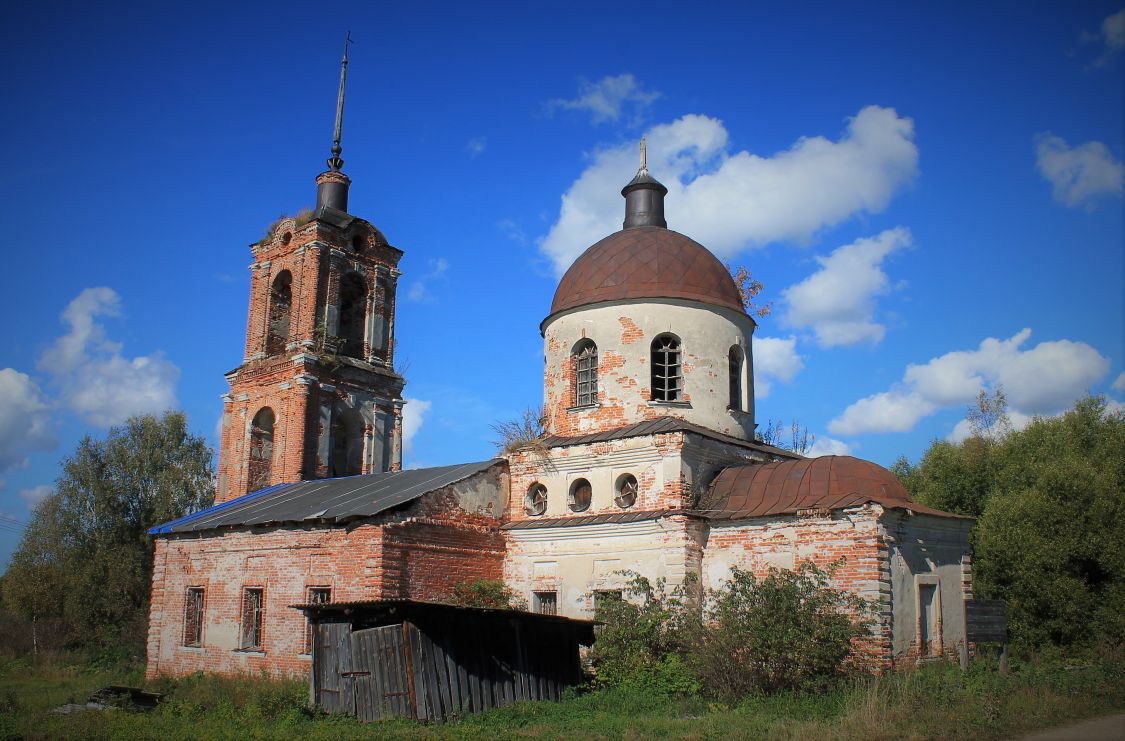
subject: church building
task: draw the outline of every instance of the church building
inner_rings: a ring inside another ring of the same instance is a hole
[[[624,590],[631,572],[669,584],[719,589],[736,566],[760,574],[810,561],[822,567],[838,562],[833,581],[870,602],[876,624],[864,651],[871,666],[887,667],[956,652],[966,639],[965,603],[972,595],[968,519],[916,504],[891,472],[873,463],[846,456],[808,458],[755,441],[753,337],[756,327],[729,272],[705,246],[667,227],[663,187],[642,165],[625,187],[623,228],[589,247],[564,274],[543,322],[545,436],[496,459],[425,469],[402,470],[402,378],[393,365],[398,250],[374,225],[348,212],[349,180],[340,157],[345,53],[332,158],[318,179],[315,211],[278,221],[252,249],[253,263],[245,352],[241,364],[227,375],[215,506],[151,529],[156,541],[147,657],[148,676],[196,672],[307,674],[312,639],[303,614],[291,604],[392,599],[447,601],[457,583],[501,578],[537,612],[589,618],[600,595]]]

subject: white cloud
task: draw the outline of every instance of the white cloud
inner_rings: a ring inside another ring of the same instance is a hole
[[[1073,148],[1062,138],[1047,132],[1037,136],[1037,166],[1041,174],[1053,187],[1053,198],[1069,207],[1085,206],[1092,209],[1098,196],[1121,194],[1123,189],[1123,163],[1115,159],[1107,146],[1099,141],[1090,141]]]
[[[1112,385],[1113,389],[1120,392],[1125,392],[1125,372],[1122,372],[1115,380]]]
[[[1084,42],[1100,43],[1103,47],[1102,54],[1092,62],[1091,66],[1096,68],[1105,67],[1120,50],[1125,49],[1125,8],[1106,17],[1100,25],[1099,33],[1095,34],[1084,32],[1081,37]]]
[[[21,491],[20,490],[19,495],[25,502],[29,508],[35,508],[33,507],[48,496],[54,493],[54,488],[50,485],[38,485]]]
[[[1053,414],[1065,409],[1108,372],[1109,361],[1088,344],[1066,340],[1043,342],[1027,350],[1021,349],[1030,337],[1031,329],[1024,329],[1009,339],[986,338],[976,350],[950,352],[920,365],[908,365],[901,383],[891,389],[856,401],[829,423],[829,430],[835,434],[848,435],[876,432],[906,431],[912,429],[920,419],[940,409],[973,403],[982,388],[1003,386],[1013,423],[1019,416],[1028,417],[1035,414]]]
[[[50,404],[34,380],[27,375],[11,368],[2,368],[0,372],[0,471],[22,466],[27,462],[26,453],[34,451],[52,449],[56,443],[50,429]]]
[[[175,365],[163,359],[159,354],[129,358],[121,354],[122,345],[109,340],[98,318],[121,316],[120,297],[110,287],[87,288],[67,306],[60,317],[69,330],[45,351],[39,361],[39,368],[49,374],[58,390],[60,402],[92,424],[106,426],[118,423],[135,414],[158,413],[176,405],[175,387],[180,371]]]
[[[403,455],[404,459],[411,457],[413,453],[413,439],[423,425],[425,416],[431,408],[432,401],[409,398],[406,398],[403,408]]]
[[[909,229],[898,227],[884,231],[874,238],[865,238],[835,249],[828,257],[816,257],[821,268],[804,280],[782,291],[787,308],[783,319],[789,326],[808,326],[812,328],[821,346],[850,345],[865,341],[877,344],[885,335],[885,326],[874,321],[875,297],[889,291],[889,280],[881,265],[884,259],[895,250],[913,244]]]
[[[845,133],[836,142],[822,137],[801,137],[787,150],[764,157],[745,151],[728,153],[728,133],[720,120],[692,113],[648,131],[648,169],[669,188],[666,211],[670,227],[694,237],[721,257],[728,257],[747,247],[784,239],[805,240],[823,228],[862,212],[878,212],[916,176],[918,155],[912,119],[899,117],[893,109],[869,105],[848,121]],[[558,219],[539,245],[560,276],[575,258],[591,244],[620,229],[625,206],[619,192],[637,169],[636,144],[629,143],[596,151],[586,169],[563,195]]]
[[[632,74],[626,73],[615,76],[606,76],[594,84],[584,80],[579,81],[579,95],[572,99],[554,99],[547,102],[546,107],[549,112],[558,109],[589,111],[593,123],[600,123],[619,120],[627,108],[632,110],[637,117],[660,96],[659,92],[645,91]]]
[[[778,338],[761,337],[753,340],[753,364],[755,397],[760,398],[768,397],[773,381],[788,382],[803,368],[803,361],[796,351],[796,337]]]
[[[470,158],[474,158],[484,152],[487,146],[487,138],[482,136],[470,139],[466,145],[466,150],[469,154]]]
[[[444,257],[432,258],[427,261],[429,269],[420,279],[411,283],[407,295],[408,300],[419,302],[426,302],[435,299],[430,287],[437,281],[444,281],[444,277],[449,267],[448,261]]]
[[[812,445],[805,455],[808,457],[816,457],[828,455],[851,455],[851,447],[845,442],[828,437],[815,437]]]

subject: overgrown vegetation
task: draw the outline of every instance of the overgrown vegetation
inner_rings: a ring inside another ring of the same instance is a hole
[[[1059,417],[1034,419],[1025,429],[1012,432],[1002,389],[988,395],[983,393],[970,413],[971,435],[962,442],[935,441],[916,466],[901,458],[893,468],[913,496],[922,503],[979,518],[972,533],[976,595],[1005,600],[1013,640],[1027,648],[1108,646],[1117,649],[1125,644],[1125,413],[1109,411],[1104,397],[1087,397]]]
[[[481,579],[469,582],[460,582],[454,585],[452,596],[453,603],[462,606],[483,608],[527,610],[526,601],[515,593],[501,580]]]
[[[83,437],[74,454],[65,460],[54,492],[39,503],[0,583],[4,629],[0,634],[0,649],[30,652],[76,647],[110,657],[143,653],[154,547],[146,529],[212,504],[214,496],[211,467],[212,452],[203,438],[189,433],[184,414],[169,411],[159,419],[150,415],[132,417],[120,426],[112,428],[104,440]]]
[[[751,271],[746,267],[741,265],[736,268],[727,263],[726,268],[730,273],[739,292],[742,303],[748,314],[762,319],[772,312],[773,302],[757,303],[756,298],[764,289],[764,284],[760,281],[753,279]]]
[[[545,430],[547,411],[545,407],[527,407],[520,416],[515,419],[492,424],[491,429],[500,437],[493,442],[499,454],[509,454],[525,448],[541,448]]]
[[[755,432],[755,439],[759,442],[794,452],[800,455],[805,455],[811,450],[816,436],[809,432],[807,427],[802,425],[795,419],[786,427],[782,421],[770,419],[761,430]]]
[[[294,216],[283,214],[268,225],[265,234],[256,242],[260,246],[265,246],[271,242],[276,232],[283,222],[291,218],[295,221],[294,229],[299,229],[306,225],[313,220],[315,213],[312,208],[301,208]]]

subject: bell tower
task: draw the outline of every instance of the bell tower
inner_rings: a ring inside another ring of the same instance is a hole
[[[374,225],[347,212],[350,178],[342,171],[341,144],[349,36],[343,55],[329,169],[318,176],[316,209],[277,219],[258,242],[252,244],[251,285],[245,348],[242,364],[225,375],[231,387],[224,399],[216,502],[222,502],[277,483],[400,470],[404,379],[394,368],[395,294],[402,251],[391,245]]]

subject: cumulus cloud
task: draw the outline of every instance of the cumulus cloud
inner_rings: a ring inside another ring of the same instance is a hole
[[[845,442],[824,436],[815,438],[813,444],[805,455],[808,457],[816,457],[828,455],[851,455],[851,447]]]
[[[50,404],[35,381],[27,375],[11,368],[2,368],[0,372],[0,471],[22,466],[27,462],[26,454],[35,451],[48,450],[54,447],[56,441],[50,430]]]
[[[1070,207],[1084,206],[1090,210],[1100,196],[1121,194],[1123,189],[1123,166],[1121,161],[1116,160],[1106,145],[1099,141],[1089,141],[1073,148],[1063,139],[1046,131],[1037,137],[1037,166],[1042,176],[1053,185],[1053,199]]]
[[[889,291],[889,280],[882,268],[883,260],[893,252],[912,243],[912,238],[908,229],[897,227],[883,232],[875,237],[861,239],[836,249],[828,257],[816,257],[821,268],[804,280],[781,292],[787,308],[783,320],[790,326],[811,327],[821,347],[881,341],[885,333],[885,326],[874,321],[875,297]]]
[[[1113,59],[1115,55],[1125,48],[1125,8],[1106,17],[1100,25],[1099,32],[1095,34],[1085,32],[1081,35],[1083,41],[1096,43],[1102,45],[1102,53],[1092,63],[1092,67],[1104,67]]]
[[[50,485],[44,484],[21,490],[18,495],[25,501],[29,509],[34,507],[42,500],[54,493],[54,488]]]
[[[429,269],[420,279],[411,283],[407,295],[408,300],[418,302],[426,302],[434,299],[431,287],[438,281],[444,281],[449,264],[445,257],[430,258],[427,262]]]
[[[120,296],[109,287],[87,288],[67,306],[60,318],[69,329],[44,352],[39,362],[39,368],[49,374],[58,390],[60,402],[88,422],[101,426],[116,424],[135,414],[158,413],[176,405],[175,387],[180,369],[157,354],[130,358],[123,355],[121,345],[108,339],[99,318],[121,316]]]
[[[659,92],[644,90],[632,74],[625,73],[617,76],[607,76],[594,83],[584,80],[580,80],[578,96],[572,99],[554,99],[547,102],[546,109],[550,112],[560,109],[585,111],[589,113],[593,123],[616,122],[629,110],[637,117],[660,96]]]
[[[410,398],[406,398],[403,408],[403,453],[404,459],[409,458],[413,453],[413,439],[422,426],[426,415],[432,407],[432,401]]]
[[[1122,372],[1115,380],[1112,385],[1113,389],[1120,392],[1125,392],[1125,372]]]
[[[1031,335],[1031,329],[1024,329],[1007,340],[987,338],[974,350],[949,352],[920,365],[909,364],[900,383],[890,390],[878,393],[855,402],[829,423],[829,432],[842,435],[911,430],[922,418],[940,409],[973,403],[981,389],[1001,385],[1005,392],[1013,422],[1020,416],[1056,413],[1066,408],[1108,372],[1109,361],[1088,344],[1066,340],[1043,342],[1029,349],[1021,349]]]
[[[787,338],[774,338],[764,337],[753,339],[753,363],[755,396],[762,399],[769,395],[773,382],[789,382],[803,367],[803,361],[796,351],[796,338],[791,336]]]
[[[702,115],[686,115],[673,122],[655,126],[647,133],[649,171],[669,188],[666,211],[670,227],[696,238],[721,257],[729,257],[741,249],[783,239],[805,240],[820,230],[860,212],[882,212],[893,196],[916,177],[918,156],[912,119],[901,117],[892,109],[869,105],[848,121],[845,132],[835,141],[820,136],[800,138],[787,150],[763,157],[746,151],[728,152],[728,132],[720,120]],[[623,202],[619,192],[638,167],[636,144],[628,143],[595,152],[585,170],[562,196],[559,217],[539,245],[560,275],[587,246],[622,227]]]

